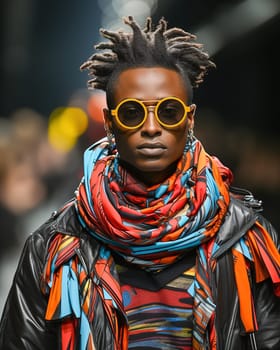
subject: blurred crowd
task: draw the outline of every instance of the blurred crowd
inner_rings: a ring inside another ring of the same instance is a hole
[[[71,183],[64,180],[74,176],[74,182],[77,163],[72,153],[60,152],[56,149],[48,142],[47,123],[45,119],[39,114],[32,110],[26,109],[22,109],[17,111],[8,119],[0,119],[0,126],[0,212],[1,228],[0,243],[1,257],[22,240],[22,236],[27,234],[28,228],[23,225],[23,220],[30,216],[30,221],[32,221],[32,213],[34,209],[38,210],[38,208],[55,194],[56,195],[57,189],[61,189],[63,184],[63,192],[68,193],[71,187]]]

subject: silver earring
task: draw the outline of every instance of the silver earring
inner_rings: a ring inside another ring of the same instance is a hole
[[[105,129],[107,138],[109,143],[109,149],[112,151],[115,147],[115,139],[114,135],[111,130],[107,129]]]
[[[193,130],[192,128],[189,128],[187,132],[187,141],[190,145],[192,143],[194,139],[194,135]]]
[[[187,151],[191,149],[192,147],[192,146],[194,139],[194,135],[192,127],[191,129],[190,127],[187,131],[187,138],[186,142],[185,151]]]

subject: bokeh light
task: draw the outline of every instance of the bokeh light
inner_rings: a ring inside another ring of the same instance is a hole
[[[48,131],[48,135],[49,141],[53,147],[61,151],[69,151],[75,146],[77,142],[79,137],[87,130],[88,124],[88,117],[85,111],[80,108],[76,107],[59,107],[54,110],[51,114],[49,120]]]

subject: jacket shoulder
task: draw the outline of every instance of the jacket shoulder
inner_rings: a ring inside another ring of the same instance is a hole
[[[259,218],[261,214],[262,208],[262,202],[254,198],[253,194],[247,190],[235,187],[230,187],[230,201],[228,209],[223,222],[217,234],[216,242],[219,248],[214,254],[215,258],[221,255],[236,243],[241,237],[245,235],[250,228],[254,225]]]
[[[216,241],[219,247],[213,255],[216,258],[220,256],[230,248],[242,237],[246,234],[248,230],[254,226],[256,222],[258,222],[265,227],[265,228],[271,236],[275,244],[279,247],[279,237],[276,231],[271,224],[262,214],[262,202],[254,197],[252,193],[248,190],[235,187],[230,187],[230,198],[231,198],[229,206],[223,222],[217,234]]]
[[[252,192],[246,189],[232,186],[230,186],[230,194],[232,198],[236,199],[236,202],[240,204],[238,205],[243,205],[254,210],[256,212],[262,212],[263,208],[262,205],[262,201],[258,199],[256,199]]]
[[[255,214],[256,216],[256,221],[258,221],[267,231],[271,236],[274,242],[278,248],[279,250],[280,244],[280,239],[279,234],[276,230],[272,223],[262,214],[263,210],[262,201],[258,199],[255,198],[253,194],[249,191],[245,189],[236,187],[232,187],[230,188],[232,197],[236,200],[234,205],[240,206],[244,206],[251,209]]]
[[[54,211],[49,219],[35,231],[33,233],[29,239],[33,246],[32,250],[37,252],[46,262],[49,247],[52,240],[56,235],[57,233],[71,236],[79,237],[79,253],[87,267],[90,271],[92,267],[99,251],[100,245],[93,236],[91,236],[81,224],[78,218],[75,206],[76,202],[75,199],[70,201],[57,211]]]
[[[49,219],[47,220],[40,226],[30,235],[29,240],[31,240],[39,243],[43,241],[47,247],[50,241],[57,232],[64,234],[75,236],[81,236],[84,230],[78,220],[75,208],[75,201],[71,200],[64,205],[60,208],[52,213]]]

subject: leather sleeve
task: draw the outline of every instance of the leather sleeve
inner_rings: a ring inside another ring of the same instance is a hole
[[[256,308],[257,318],[259,329],[256,333],[256,338],[258,346],[258,350],[280,350],[280,297],[277,297],[274,293],[271,281],[270,280],[257,284],[255,287],[255,304]],[[259,220],[261,224],[265,227],[270,234],[279,250],[279,236],[277,232],[268,220],[260,216]]]
[[[278,249],[279,252],[280,250],[280,238],[279,234],[274,227],[271,222],[270,222],[264,217],[260,215],[259,214],[258,220],[263,226],[270,234],[274,242]]]
[[[46,251],[44,240],[40,233],[33,233],[27,240],[23,249],[9,294],[3,312],[0,325],[0,349],[11,350],[40,350],[58,349],[57,331],[54,325],[47,324],[44,318],[47,300],[40,289],[40,282],[42,273],[44,256]]]
[[[256,338],[258,346],[258,350],[280,350],[280,297],[276,297],[273,292],[272,285],[266,281],[256,286],[256,294],[255,301],[258,325],[259,325],[259,329],[256,333]]]

